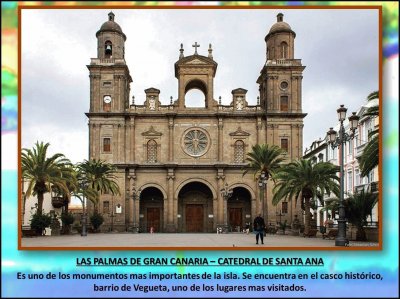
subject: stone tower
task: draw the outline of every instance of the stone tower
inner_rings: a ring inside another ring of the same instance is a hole
[[[266,117],[266,143],[279,146],[286,151],[288,160],[293,160],[302,157],[303,127],[303,119],[307,114],[302,113],[302,73],[305,68],[302,64],[300,59],[294,59],[294,41],[296,34],[291,28],[289,24],[283,21],[283,13],[277,14],[277,22],[273,24],[265,38],[266,46],[266,62],[262,69],[259,77],[256,82],[259,84],[260,100],[260,105],[264,109]],[[268,183],[268,199],[267,203],[271,203],[272,193],[272,184]],[[274,218],[276,213],[275,209],[269,209],[268,214],[268,219]]]
[[[129,70],[124,58],[125,45],[126,37],[121,28],[114,20],[114,15],[111,11],[108,15],[108,19],[96,33],[97,41],[97,58],[92,58],[90,65],[87,66],[90,72],[90,112],[100,113],[109,112],[123,112],[129,105],[129,84],[132,80],[129,73]]]

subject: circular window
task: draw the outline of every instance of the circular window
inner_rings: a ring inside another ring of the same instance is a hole
[[[184,134],[183,136],[182,145],[183,149],[187,154],[191,156],[198,157],[204,155],[207,151],[210,143],[209,142],[209,138],[207,132],[199,128],[194,128],[196,129],[191,129]]]
[[[281,89],[287,89],[288,87],[288,83],[285,81],[283,81],[283,83],[282,81],[280,85]]]

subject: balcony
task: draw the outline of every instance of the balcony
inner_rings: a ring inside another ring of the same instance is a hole
[[[274,60],[267,60],[266,65],[271,66],[271,65],[286,66],[301,66],[301,59],[278,59]]]
[[[116,64],[123,65],[125,64],[125,60],[123,59],[117,59],[111,58],[107,59],[91,58],[91,65],[112,65]]]
[[[367,143],[363,143],[365,144],[362,144],[356,147],[356,158],[357,158],[361,156]]]

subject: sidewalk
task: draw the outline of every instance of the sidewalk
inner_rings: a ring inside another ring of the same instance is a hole
[[[141,247],[167,249],[216,249],[220,248],[225,249],[239,248],[246,249],[276,249],[300,247],[302,249],[323,249],[327,250],[328,248],[335,249],[344,248],[335,246],[335,240],[325,240],[320,237],[316,237],[306,238],[298,236],[280,235],[267,235],[264,239],[264,244],[256,245],[255,235],[251,233],[247,234],[240,233],[218,234],[206,234],[200,233],[196,234],[184,233],[175,234],[165,233],[154,234],[142,233],[138,234],[128,233],[98,233],[96,234],[88,234],[85,238],[77,234],[71,235],[31,237],[21,239],[21,249],[61,249],[66,248],[106,250],[121,249],[140,249]],[[354,242],[350,241],[349,247],[378,247],[378,243],[368,242]]]

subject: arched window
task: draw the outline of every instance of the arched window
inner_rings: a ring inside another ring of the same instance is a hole
[[[237,163],[243,163],[244,161],[244,142],[241,140],[239,140],[235,142],[234,147],[234,162]]]
[[[282,42],[281,45],[281,58],[283,59],[287,59],[288,57],[288,44],[286,42]]]
[[[105,44],[105,58],[111,58],[112,54],[112,45],[111,41],[106,41]]]
[[[147,162],[150,163],[156,163],[157,161],[157,144],[155,140],[149,140],[147,144]]]

